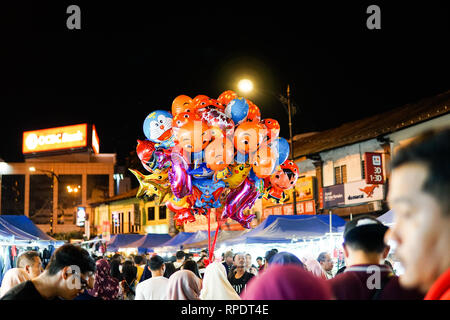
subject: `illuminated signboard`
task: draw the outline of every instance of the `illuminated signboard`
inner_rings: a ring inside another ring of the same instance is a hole
[[[76,225],[79,226],[84,226],[86,221],[86,212],[84,207],[77,207],[76,221]]]
[[[78,150],[92,146],[92,149],[95,153],[99,153],[99,140],[95,126],[86,123],[81,124],[52,128],[23,132],[23,146],[22,151],[24,155],[31,155],[40,153],[74,149]]]

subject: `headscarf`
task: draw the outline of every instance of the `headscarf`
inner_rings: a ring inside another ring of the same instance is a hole
[[[169,279],[167,291],[167,300],[199,300],[200,288],[198,279],[196,275],[192,271],[188,270],[179,270],[172,274]]]
[[[299,258],[293,254],[288,252],[280,252],[273,256],[271,260],[271,264],[276,264],[283,265],[292,264],[297,265],[303,268],[305,267]]]
[[[20,268],[12,268],[7,271],[4,276],[2,282],[0,289],[0,297],[1,297],[5,294],[12,288],[21,283],[31,279],[27,272]]]
[[[309,258],[305,260],[304,264],[309,272],[320,278],[325,280],[327,279],[326,275],[319,262],[315,259],[309,259]]]
[[[273,265],[266,270],[263,274],[247,284],[247,290],[241,296],[243,300],[328,300],[332,298],[332,294],[327,282],[312,275],[310,273],[296,265]]]
[[[96,267],[94,288],[87,291],[89,294],[95,297],[98,297],[104,300],[114,300],[118,298],[119,292],[119,282],[114,278],[110,274],[110,265],[108,261],[104,259],[101,259],[96,262]]]
[[[239,296],[231,285],[227,278],[227,274],[225,268],[223,264],[219,262],[213,262],[206,267],[203,280],[203,286],[200,293],[200,300],[241,300],[240,296]]]

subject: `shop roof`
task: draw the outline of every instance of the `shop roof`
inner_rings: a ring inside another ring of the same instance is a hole
[[[122,200],[133,198],[135,198],[138,190],[138,188],[135,188],[128,191],[114,196],[99,200],[94,200],[88,204],[92,205],[98,205],[111,202],[113,201]]]
[[[314,134],[301,137],[294,138],[294,157],[297,158],[304,156],[313,154],[362,141],[379,137],[408,127],[448,113],[450,106],[450,90],[433,97],[424,99],[414,104],[407,104],[384,113],[379,114],[363,119],[346,123],[338,127]]]

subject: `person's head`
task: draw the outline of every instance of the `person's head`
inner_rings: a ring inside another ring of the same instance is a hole
[[[252,259],[251,254],[247,253],[245,255],[245,263],[247,267],[250,267],[252,263]]]
[[[193,254],[191,253],[186,253],[185,256],[185,260],[192,259],[193,258]]]
[[[52,256],[44,272],[47,276],[55,279],[56,285],[52,290],[56,290],[58,296],[68,300],[74,299],[81,292],[89,286],[89,278],[96,272],[96,265],[94,260],[90,256],[88,252],[80,247],[70,244],[65,244],[56,250]]]
[[[140,255],[138,255],[134,257],[134,261],[135,265],[142,265],[144,262],[144,258]]]
[[[31,280],[29,275],[24,269],[20,268],[10,268],[3,276],[3,278],[1,283],[0,292],[0,298],[7,292],[12,288],[19,284],[28,280]]]
[[[184,261],[186,255],[185,252],[180,250],[181,251],[177,251],[176,254],[176,258],[178,262],[180,262]]]
[[[328,272],[332,270],[333,268],[333,261],[331,258],[330,254],[329,254],[326,252],[321,252],[318,257],[317,259],[321,266],[324,271]]]
[[[274,265],[289,265],[291,264],[299,266],[302,268],[304,268],[303,264],[299,258],[293,254],[288,252],[279,252],[274,255],[271,259],[271,266]]]
[[[242,300],[327,300],[332,299],[332,292],[326,281],[315,277],[301,267],[294,265],[274,265],[269,268],[261,275],[253,279],[248,283],[247,288],[242,295]]]
[[[113,255],[111,259],[111,261],[114,260],[120,262],[118,263],[122,263],[122,261],[123,257],[119,254],[117,253]]]
[[[245,255],[242,253],[236,253],[233,260],[236,267],[237,268],[244,268],[245,266]]]
[[[167,293],[167,300],[199,300],[200,288],[200,283],[197,277],[192,271],[188,270],[179,270],[171,275],[168,282]]]
[[[448,246],[450,242],[450,168],[448,161],[450,154],[450,127],[444,130],[433,132],[426,132],[396,153],[391,162],[391,173],[388,198],[388,202],[394,213],[394,225],[389,235],[397,244],[396,254],[406,270],[399,280],[406,287],[419,287],[425,293],[432,284],[450,265],[450,252]]]
[[[232,265],[233,263],[233,252],[231,251],[226,251],[224,254],[224,260],[227,265]]]
[[[239,300],[240,298],[230,283],[227,277],[227,273],[225,268],[223,264],[219,262],[213,262],[206,267],[203,279],[201,292],[200,295],[200,299],[205,300]]]
[[[132,261],[128,260],[123,263],[122,272],[124,280],[126,280],[130,285],[135,279],[136,281],[137,273],[137,268]]]
[[[204,248],[201,252],[200,256],[203,257],[207,257],[208,255],[206,248],[205,250]]]
[[[38,276],[43,272],[42,263],[38,252],[34,251],[26,251],[19,256],[17,260],[17,267],[23,269],[29,276],[32,279]]]
[[[358,264],[380,264],[386,257],[389,252],[389,247],[385,244],[384,239],[385,234],[388,228],[378,220],[368,215],[362,215],[346,223],[344,231],[344,241],[343,248],[347,266]]]
[[[258,257],[257,256],[256,261],[258,265],[258,266],[262,266],[263,265],[263,261],[262,257]]]
[[[163,276],[166,268],[163,258],[158,255],[155,255],[151,257],[149,261],[149,267],[152,274],[152,276]]]
[[[198,278],[201,278],[199,272],[197,263],[194,261],[189,259],[184,262],[181,268],[181,269],[185,270],[189,270],[193,272]]]
[[[271,261],[272,257],[277,253],[279,252],[275,249],[273,249],[268,251],[267,251],[265,255],[265,264],[268,265]]]
[[[169,262],[165,263],[165,271],[163,276],[167,278],[171,278],[170,277],[174,272],[176,272],[176,269],[173,263],[172,262]]]

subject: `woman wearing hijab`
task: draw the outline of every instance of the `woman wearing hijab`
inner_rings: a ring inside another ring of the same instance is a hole
[[[292,264],[300,266],[301,268],[305,268],[304,265],[298,257],[291,253],[287,252],[280,252],[278,253],[272,257],[271,261],[271,265],[285,265]]]
[[[200,293],[200,300],[241,300],[240,296],[236,292],[228,280],[226,270],[223,264],[219,262],[213,262],[206,267],[203,280],[203,286]]]
[[[24,270],[20,268],[12,268],[7,271],[4,276],[1,284],[0,291],[0,298],[7,292],[12,288],[21,283],[31,279],[27,272]]]
[[[332,299],[332,294],[327,282],[312,275],[310,273],[298,266],[289,264],[289,265],[272,265],[260,276],[250,282],[242,296],[242,300],[328,300]]]
[[[96,262],[96,268],[94,288],[87,292],[94,297],[100,298],[104,300],[116,300],[119,295],[119,282],[114,278],[110,274],[110,265],[108,261],[104,259],[101,259]]]
[[[316,276],[322,279],[327,280],[327,277],[320,264],[316,259],[309,259],[309,258],[305,260],[304,264],[307,270]]]
[[[192,271],[188,270],[179,270],[171,275],[169,279],[167,291],[167,300],[199,300],[199,296],[200,292],[199,282],[196,275]]]

